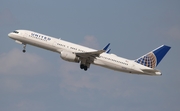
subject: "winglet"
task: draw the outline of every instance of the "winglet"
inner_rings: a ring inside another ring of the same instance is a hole
[[[103,49],[105,52],[107,50],[110,45],[110,43],[106,45]]]
[[[112,50],[110,49],[109,49],[105,51],[107,52],[105,53],[108,53]]]

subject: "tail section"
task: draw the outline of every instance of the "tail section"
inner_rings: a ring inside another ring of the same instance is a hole
[[[155,68],[160,62],[166,54],[170,49],[172,47],[169,46],[163,45],[159,47],[150,52],[139,58],[134,61],[136,62],[143,65],[151,68]]]

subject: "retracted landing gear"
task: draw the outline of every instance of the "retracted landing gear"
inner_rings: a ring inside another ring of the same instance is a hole
[[[25,53],[26,51],[26,44],[24,44],[22,52]]]

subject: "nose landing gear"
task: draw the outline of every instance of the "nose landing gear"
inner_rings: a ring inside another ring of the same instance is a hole
[[[22,52],[25,53],[26,51],[26,44],[24,44]]]

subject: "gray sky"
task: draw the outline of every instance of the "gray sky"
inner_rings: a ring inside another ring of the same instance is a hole
[[[180,108],[180,72],[179,68],[180,60],[180,53],[179,49],[180,45],[180,0],[152,0],[148,1],[140,0],[113,0],[109,1],[105,0],[56,0],[52,1],[46,0],[2,0],[0,4],[0,35],[1,39],[0,44],[0,111],[73,111],[144,111],[178,111]],[[79,69],[79,64],[63,61],[58,54],[31,46],[27,46],[27,53],[23,54],[21,50],[23,46],[16,43],[7,36],[8,33],[17,29],[25,29],[34,31],[72,42],[88,46],[92,48],[100,49],[110,42],[111,52],[123,57],[131,59],[135,59],[163,44],[171,46],[172,48],[162,61],[157,68],[161,70],[163,75],[159,77],[143,76],[123,73],[110,70],[97,66],[91,65],[91,68],[86,72]]]

